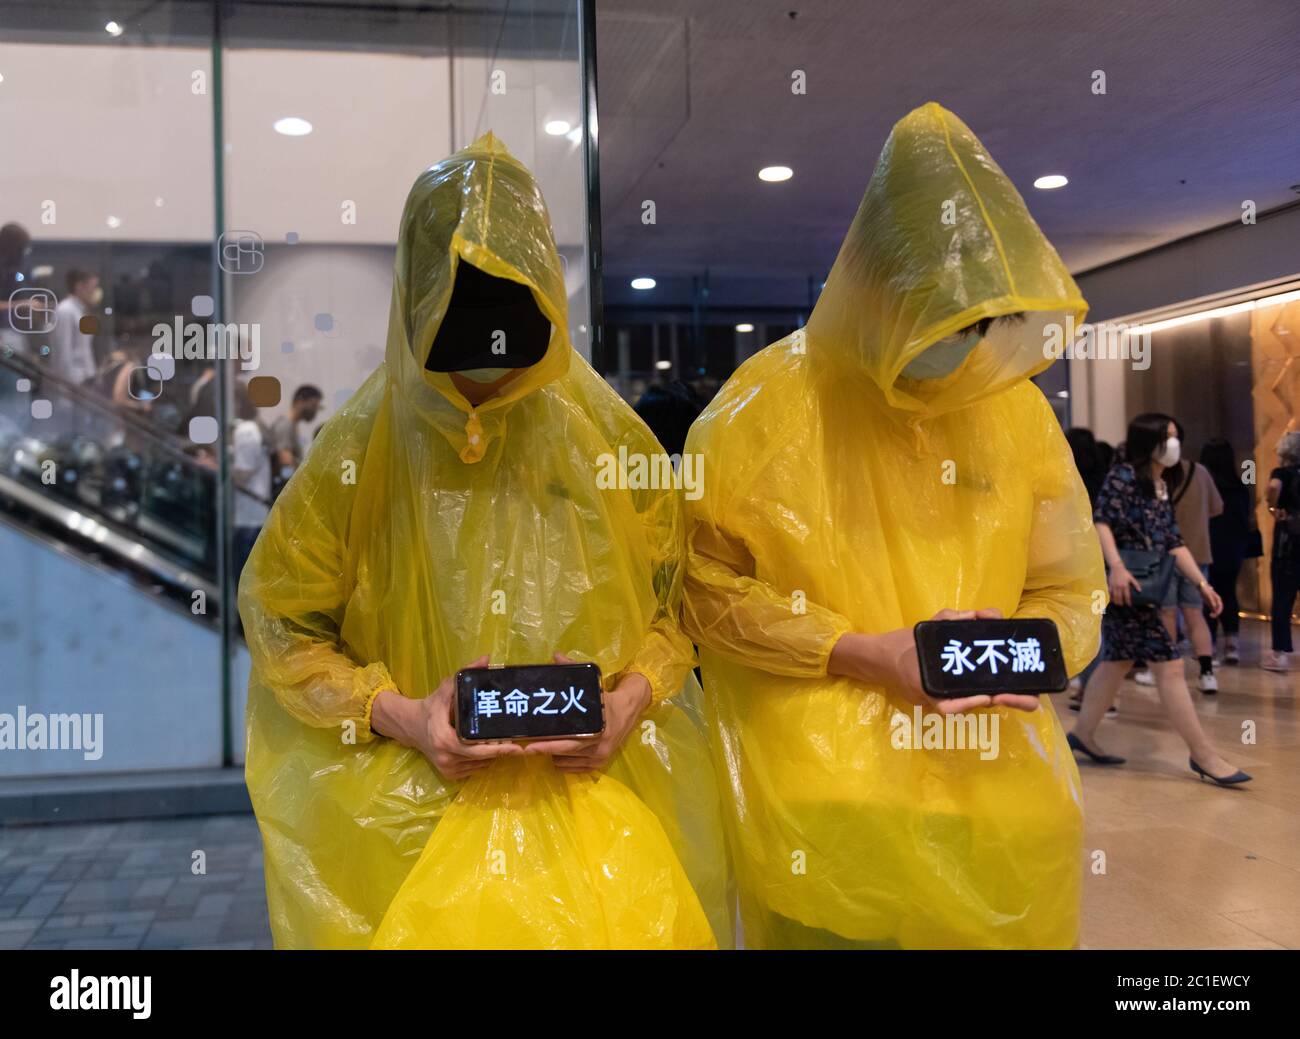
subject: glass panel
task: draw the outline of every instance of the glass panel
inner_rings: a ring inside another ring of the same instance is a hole
[[[212,445],[191,440],[188,419],[212,367],[207,361],[149,362],[159,333],[212,291],[213,172],[210,7],[200,3],[155,3],[111,23],[85,4],[0,5],[0,129],[6,144],[0,175],[0,553],[0,567],[7,575],[0,601],[0,624],[11,632],[0,712],[88,713],[102,718],[105,740],[97,757],[60,749],[0,755],[0,773],[11,775],[218,765],[221,761],[221,651]]]

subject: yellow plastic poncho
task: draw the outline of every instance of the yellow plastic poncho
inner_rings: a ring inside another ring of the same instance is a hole
[[[893,130],[807,327],[761,351],[740,368],[694,425],[686,450],[704,454],[704,497],[687,503],[686,629],[698,642],[720,773],[728,782],[729,824],[747,946],[875,944],[906,947],[1069,947],[1076,941],[1081,868],[1081,802],[1077,770],[1050,702],[1032,714],[997,707],[998,751],[895,749],[890,736],[913,708],[889,690],[827,676],[827,658],[843,633],[885,633],[929,618],[942,609],[1000,608],[1006,616],[1049,617],[1057,624],[1071,675],[1095,654],[1105,582],[1087,497],[1051,407],[1028,377],[1046,368],[1042,325],[1068,314],[1081,320],[1087,304],[1013,187],[966,125],[933,102],[909,114]],[[1025,311],[1024,323],[998,325],[954,373],[928,383],[899,377],[903,367],[929,345],[986,316]]]
[[[248,710],[247,780],[263,838],[271,928],[280,947],[709,947],[731,941],[725,850],[690,641],[678,629],[684,552],[679,493],[672,490],[616,490],[597,486],[602,456],[661,451],[648,429],[570,346],[562,270],[544,203],[531,174],[489,133],[419,176],[409,195],[400,229],[385,362],[326,426],[273,509],[242,577],[239,606],[253,661]],[[461,785],[443,779],[422,754],[370,732],[370,706],[381,689],[419,698],[484,653],[495,663],[543,663],[559,652],[600,665],[609,689],[624,672],[637,671],[651,682],[653,704],[604,774],[561,774],[546,756],[500,759]],[[445,375],[424,368],[461,262],[526,285],[553,328],[546,354],[495,397],[474,409]]]

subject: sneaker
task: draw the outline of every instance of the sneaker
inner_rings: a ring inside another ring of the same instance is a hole
[[[1218,693],[1218,686],[1216,676],[1212,672],[1201,674],[1198,679],[1198,689],[1204,693],[1213,694]]]
[[[1290,670],[1289,655],[1286,653],[1271,651],[1264,655],[1259,666],[1263,669],[1276,672],[1286,672]]]
[[[1144,669],[1139,671],[1134,672],[1133,677],[1138,684],[1145,686],[1155,686],[1156,682],[1153,673],[1148,669]]]
[[[1223,664],[1235,666],[1240,663],[1238,638],[1230,636],[1225,639],[1225,646],[1223,656]]]

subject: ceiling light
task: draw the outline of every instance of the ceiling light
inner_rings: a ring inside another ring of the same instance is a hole
[[[656,369],[661,370],[669,370],[672,366],[672,362],[669,360],[658,360],[655,365]]]
[[[1033,182],[1036,189],[1049,190],[1059,188],[1068,184],[1068,180],[1064,175],[1056,174],[1050,174],[1038,178]]]
[[[312,124],[306,120],[298,117],[284,117],[276,121],[273,125],[273,129],[278,133],[288,136],[304,136],[310,134],[313,129]]]
[[[753,332],[755,326],[751,323],[740,323],[735,325],[735,331],[741,333],[746,333]]]
[[[3,74],[0,74],[0,83],[4,83],[4,78]]]
[[[120,36],[124,30],[122,26],[115,21],[110,20],[104,27],[106,32],[115,37]]]
[[[567,120],[551,120],[544,125],[544,129],[547,134],[553,136],[562,136],[568,134],[573,127]]]
[[[630,284],[633,289],[640,290],[649,290],[656,287],[656,283],[655,279],[648,277],[633,278]]]
[[[121,222],[120,218],[114,215],[109,215],[106,220],[107,226],[112,229],[115,229],[121,226]]]
[[[781,182],[790,179],[793,175],[793,171],[790,167],[784,166],[769,166],[761,169],[758,173],[759,179],[768,182]]]
[[[583,136],[582,128],[574,128],[566,134],[568,140],[574,143],[580,143]]]

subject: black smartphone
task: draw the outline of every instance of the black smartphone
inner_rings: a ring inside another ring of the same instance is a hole
[[[465,742],[529,740],[599,736],[605,729],[600,668],[590,663],[467,668],[456,672],[455,720],[458,737]]]
[[[1055,622],[1042,618],[925,621],[916,624],[914,632],[923,690],[930,696],[940,699],[999,693],[1036,694],[1064,691],[1068,678]]]

